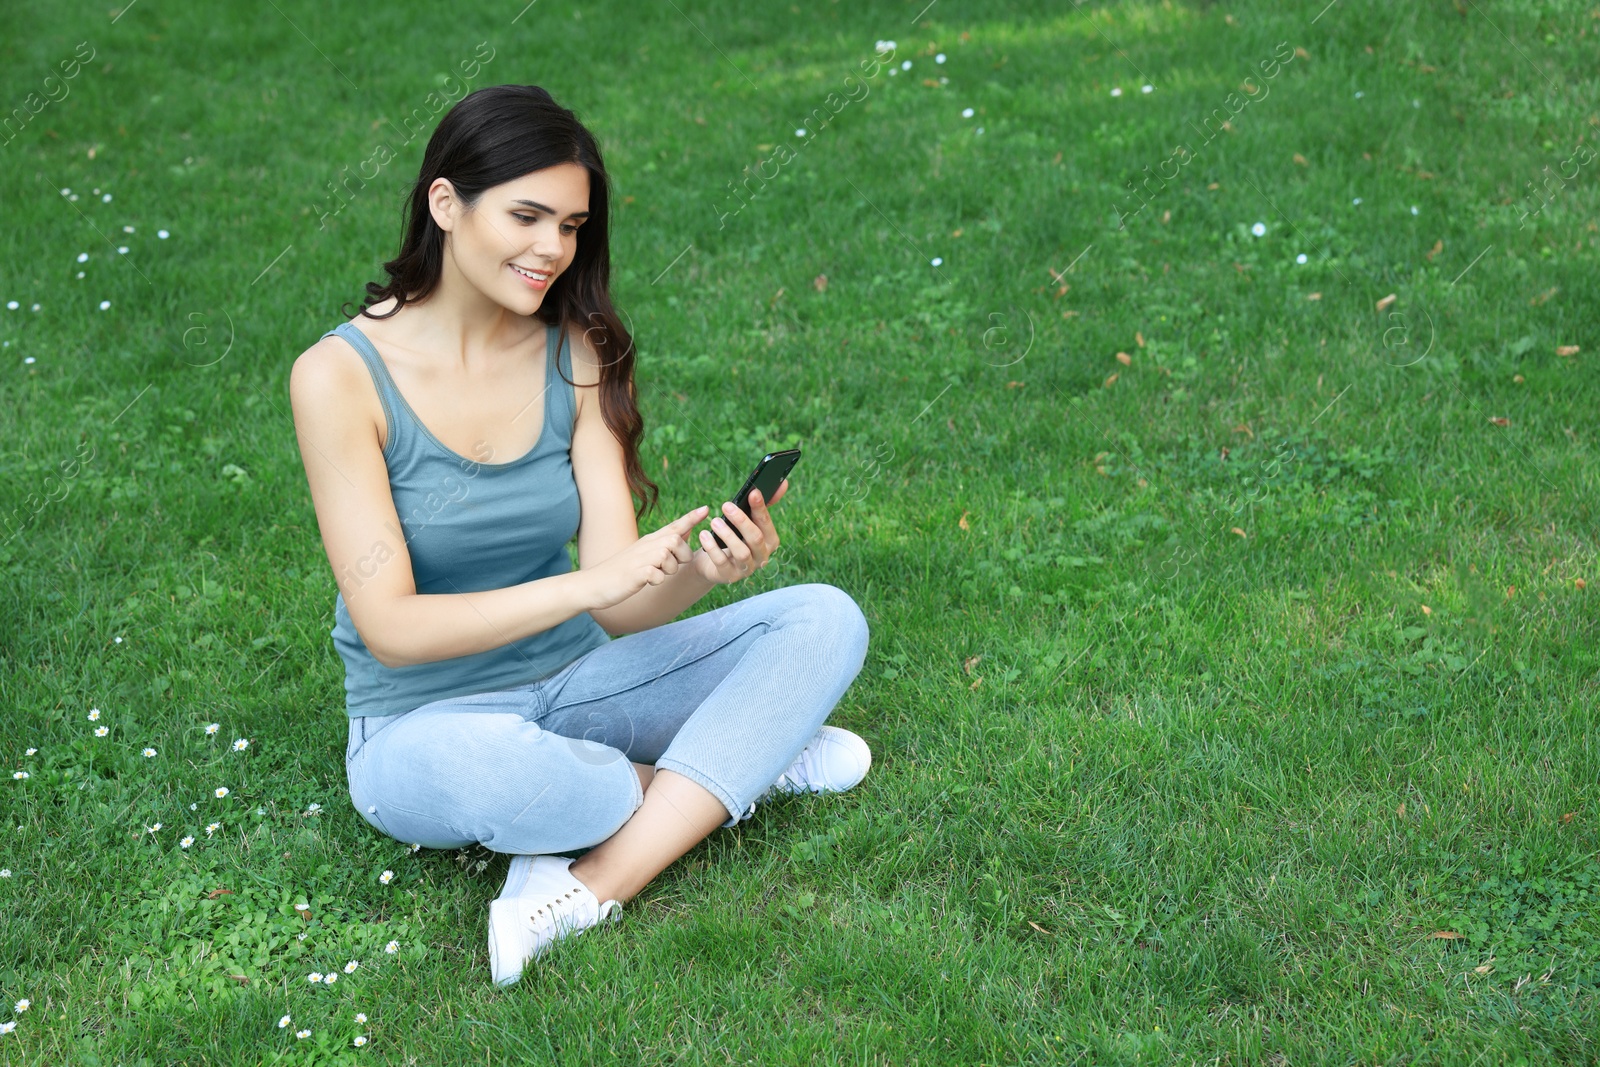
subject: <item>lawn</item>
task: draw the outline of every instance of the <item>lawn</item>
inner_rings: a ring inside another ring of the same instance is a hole
[[[0,463],[0,746],[0,1062],[8,1064],[660,1063],[1535,1064],[1600,1060],[1600,749],[1597,745],[1597,482],[1600,15],[1591,2],[1274,3],[574,3],[97,5],[73,0],[0,12],[0,407],[8,414]],[[543,85],[597,132],[614,182],[613,294],[635,333],[646,467],[663,494],[640,531],[731,493],[763,449],[805,449],[775,516],[784,547],[758,578],[713,591],[696,613],[787,583],[831,582],[857,599],[873,630],[865,667],[830,719],[868,738],[876,764],[852,793],[776,800],[688,853],[606,926],[560,944],[509,991],[490,984],[484,922],[507,861],[485,851],[413,851],[370,830],[347,800],[342,667],[330,641],[335,594],[289,419],[288,370],[398,249],[400,203],[437,117],[464,89],[509,82]]]

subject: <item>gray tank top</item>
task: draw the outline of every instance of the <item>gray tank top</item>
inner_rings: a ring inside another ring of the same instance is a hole
[[[477,592],[516,585],[573,570],[566,547],[576,534],[581,510],[569,456],[576,409],[571,377],[570,347],[554,326],[548,326],[543,425],[538,443],[526,455],[498,464],[449,450],[422,424],[400,392],[374,346],[354,323],[346,322],[322,336],[339,335],[356,349],[369,369],[382,402],[387,428],[383,454],[418,594]],[[384,666],[372,656],[354,627],[342,591],[336,597],[333,642],[346,667],[347,714],[352,717],[397,715],[443,698],[505,689],[547,677],[611,638],[587,611],[527,638],[472,655],[394,668]],[[379,545],[348,574],[337,575],[341,590],[373,576],[388,550]]]

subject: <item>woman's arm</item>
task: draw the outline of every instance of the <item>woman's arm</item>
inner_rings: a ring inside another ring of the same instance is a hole
[[[329,336],[297,358],[289,383],[297,437],[326,553],[356,629],[375,659],[391,668],[479,653],[542,632],[590,609],[590,575],[575,571],[497,590],[460,594],[417,594],[402,528],[392,498],[380,440],[382,404],[360,357],[341,339]]]

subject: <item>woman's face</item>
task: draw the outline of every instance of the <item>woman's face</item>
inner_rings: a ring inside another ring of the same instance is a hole
[[[447,179],[438,179],[430,190],[430,205],[435,220],[447,233],[445,253],[464,278],[491,300],[518,314],[531,315],[540,307],[549,288],[575,258],[578,229],[589,214],[589,174],[583,166],[567,163],[537,171],[486,190],[472,211],[465,210]]]

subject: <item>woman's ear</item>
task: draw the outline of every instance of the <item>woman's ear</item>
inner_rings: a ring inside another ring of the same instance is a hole
[[[446,233],[452,231],[460,212],[460,205],[452,185],[447,178],[437,178],[428,190],[428,204],[430,212],[437,226]]]

